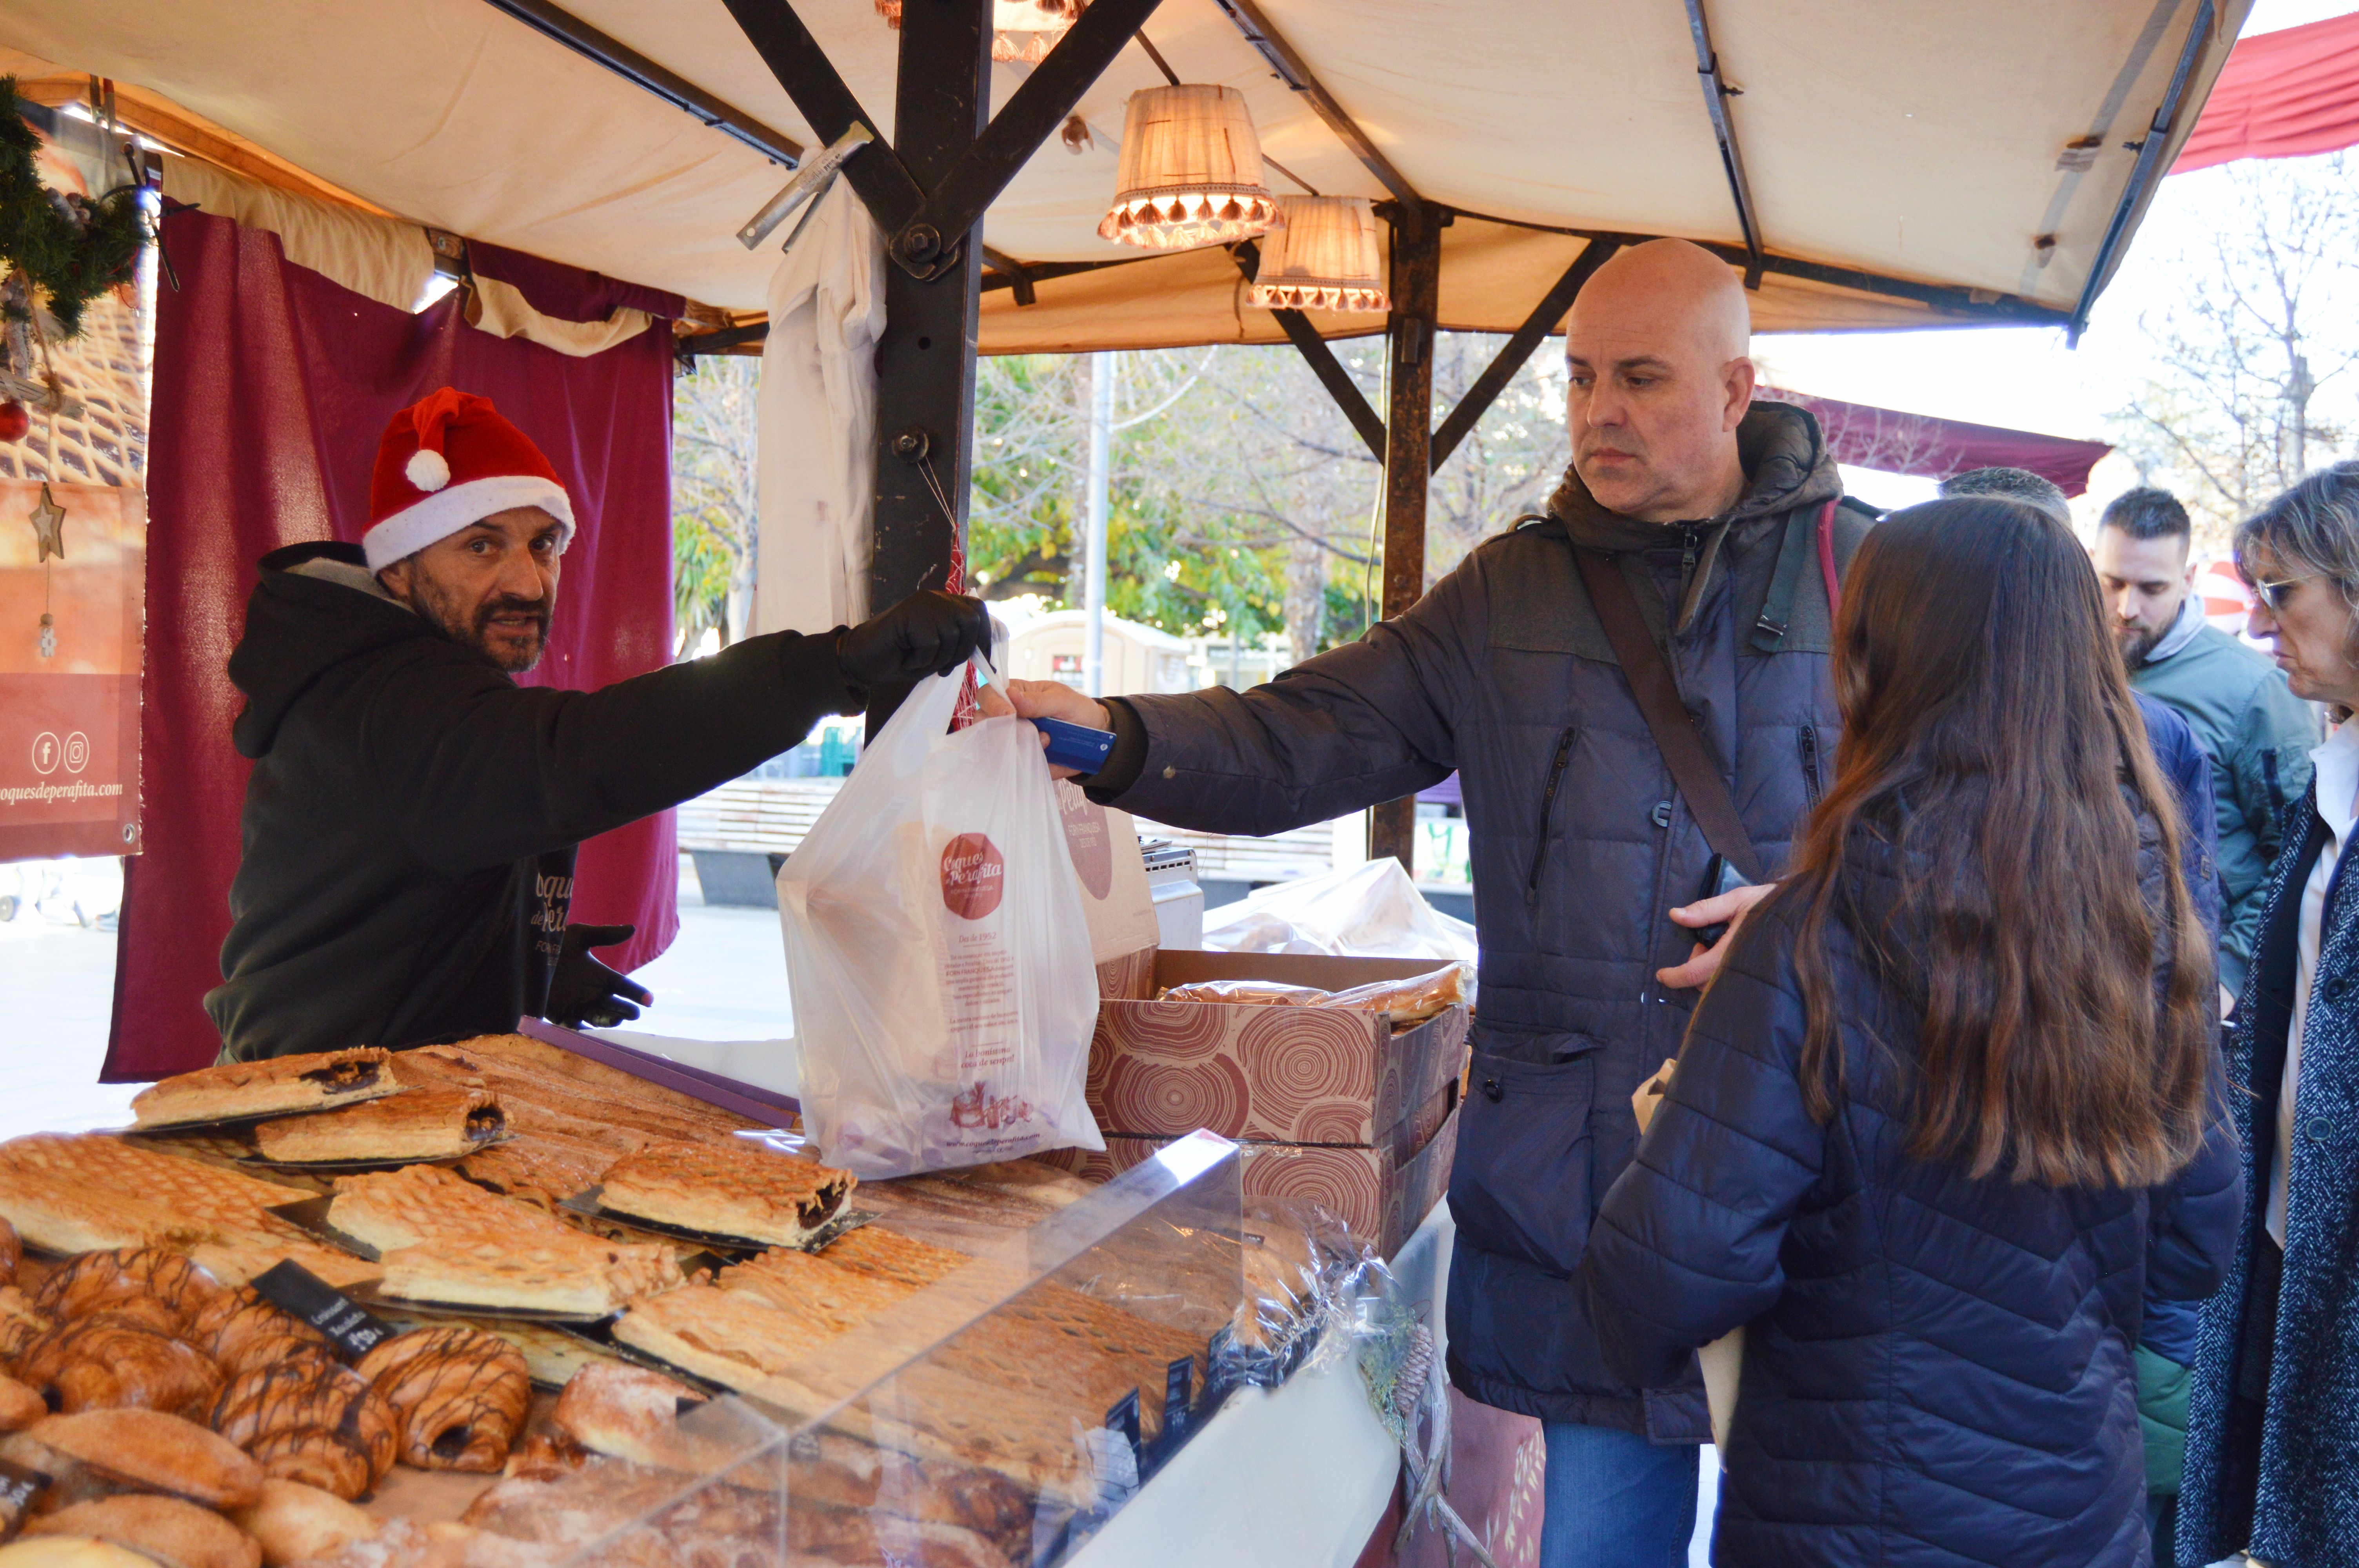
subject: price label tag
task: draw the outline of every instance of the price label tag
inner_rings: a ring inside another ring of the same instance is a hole
[[[319,1330],[348,1358],[356,1360],[394,1334],[392,1327],[354,1303],[292,1260],[282,1261],[250,1281],[257,1294]]]

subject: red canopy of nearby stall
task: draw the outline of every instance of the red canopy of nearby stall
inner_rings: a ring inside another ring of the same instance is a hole
[[[1864,406],[1779,389],[1762,388],[1756,396],[1803,406],[1818,419],[1830,449],[1840,463],[1939,481],[1980,467],[2012,467],[2027,470],[2057,483],[2071,497],[2085,492],[2091,469],[2114,449],[2107,443],[2062,438]]]
[[[2359,12],[2241,39],[2235,46],[2171,172],[2183,173],[2242,158],[2297,157],[2328,153],[2359,143]]]

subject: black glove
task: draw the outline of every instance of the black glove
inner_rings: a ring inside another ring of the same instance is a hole
[[[590,948],[615,946],[634,935],[634,925],[590,925],[569,924],[564,930],[560,955],[553,971],[543,1015],[548,1021],[576,1028],[586,1024],[610,1028],[640,1016],[637,1005],[652,1004],[653,993],[591,956]]]
[[[992,633],[987,608],[980,599],[937,590],[920,590],[841,635],[837,648],[840,672],[848,684],[863,687],[913,682],[929,674],[950,674],[979,649],[988,652]]]

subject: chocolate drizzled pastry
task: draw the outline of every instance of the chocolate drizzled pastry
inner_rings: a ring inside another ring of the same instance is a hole
[[[399,1444],[399,1422],[388,1401],[365,1378],[321,1352],[247,1372],[224,1387],[210,1415],[213,1430],[249,1454],[268,1475],[313,1486],[348,1500],[367,1493],[392,1468]]]
[[[523,1356],[505,1339],[472,1327],[446,1326],[418,1329],[389,1339],[370,1351],[357,1365],[357,1371],[376,1386],[400,1419],[402,1433],[400,1458],[417,1468],[493,1474],[500,1470],[528,1412],[531,1395],[529,1374]]]

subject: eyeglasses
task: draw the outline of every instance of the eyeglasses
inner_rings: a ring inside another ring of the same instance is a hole
[[[2258,601],[2273,614],[2280,611],[2293,587],[2324,574],[2312,573],[2267,582],[2253,581],[2250,586]]]

